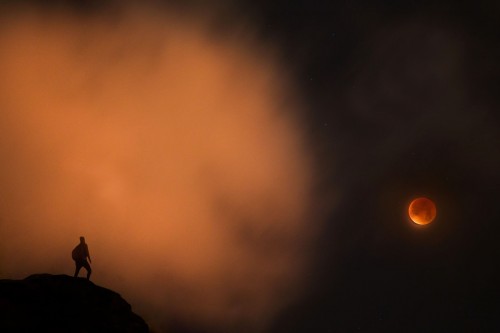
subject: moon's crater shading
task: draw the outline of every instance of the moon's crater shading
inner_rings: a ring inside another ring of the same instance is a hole
[[[425,197],[420,197],[415,199],[410,203],[408,211],[409,216],[412,221],[417,224],[421,225],[425,225],[431,223],[435,219],[436,215],[436,207],[433,201]]]

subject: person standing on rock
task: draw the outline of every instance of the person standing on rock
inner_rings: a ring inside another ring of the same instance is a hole
[[[75,267],[76,265],[74,277],[77,277],[81,268],[84,267],[87,271],[87,279],[89,281],[92,270],[89,263],[92,261],[91,260],[87,244],[85,243],[85,239],[82,235],[80,238],[80,243],[73,249],[72,254],[72,258],[75,262]],[[89,261],[87,261],[87,257]]]

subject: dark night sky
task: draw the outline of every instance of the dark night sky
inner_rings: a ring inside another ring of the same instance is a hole
[[[265,34],[280,38],[292,61],[298,63],[297,76],[311,105],[311,129],[320,146],[319,159],[326,165],[334,159],[335,170],[332,183],[342,194],[341,202],[330,219],[318,248],[317,281],[309,295],[285,312],[275,326],[275,332],[434,332],[453,331],[484,332],[498,329],[498,240],[500,165],[498,124],[498,45],[494,37],[498,30],[498,5],[491,2],[455,2],[383,1],[305,2],[279,2],[263,5]],[[437,202],[439,216],[435,223],[420,231],[408,226],[404,215],[407,202],[417,195],[429,196]]]
[[[500,197],[500,122],[498,88],[500,50],[498,43],[500,5],[493,1],[254,1],[221,1],[220,29],[225,29],[240,20],[256,28],[263,43],[277,46],[287,67],[300,88],[308,110],[305,121],[318,165],[318,191],[328,197],[333,193],[338,199],[317,242],[308,292],[283,311],[273,322],[271,332],[492,332],[499,329],[500,299],[498,284]],[[428,196],[436,202],[439,215],[434,223],[424,228],[416,228],[409,223],[405,214],[409,200],[419,195]],[[186,8],[207,6],[201,1],[191,1]],[[77,7],[87,11],[91,2],[79,1]]]
[[[498,98],[499,50],[497,41],[499,5],[493,2],[439,1],[264,1],[253,7],[264,36],[280,43],[310,104],[310,131],[318,147],[318,158],[327,170],[333,164],[335,171],[327,176],[329,186],[341,192],[341,200],[323,232],[317,251],[316,280],[307,296],[283,313],[275,325],[275,332],[436,332],[452,331],[483,332],[498,330],[499,297],[498,286],[498,240],[500,167]],[[438,219],[426,229],[410,228],[404,213],[410,199],[419,195],[432,197],[438,205]]]

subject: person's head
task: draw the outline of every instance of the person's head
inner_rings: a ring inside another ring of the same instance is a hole
[[[85,243],[85,239],[82,235],[80,238],[80,243]]]

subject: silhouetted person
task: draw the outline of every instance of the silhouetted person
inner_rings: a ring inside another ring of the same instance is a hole
[[[85,238],[80,236],[80,243],[73,249],[72,253],[72,257],[75,262],[76,267],[74,277],[77,277],[81,268],[84,267],[87,271],[87,279],[89,280],[92,271],[89,263],[86,258],[91,262],[91,260],[87,244],[85,242]]]

